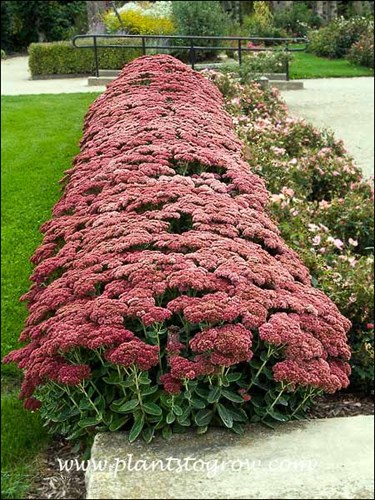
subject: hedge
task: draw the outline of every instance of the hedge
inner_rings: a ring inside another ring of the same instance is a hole
[[[95,68],[94,57],[94,52],[90,49],[77,49],[68,41],[60,41],[62,42],[40,43],[32,43],[29,47],[29,66],[33,79],[39,76],[54,75],[92,74]],[[126,48],[126,45],[130,43],[123,40],[115,43],[120,43],[124,44],[124,50],[115,48],[98,48],[99,65],[100,69],[121,69],[124,65],[142,54],[141,48],[134,49]],[[110,42],[114,43],[113,38]],[[136,42],[132,41],[133,46]]]
[[[141,435],[148,442],[159,429],[167,437],[192,425],[204,433],[210,425],[221,425],[241,434],[247,421],[269,423],[298,418],[313,395],[322,391],[333,392],[348,385],[350,351],[345,338],[350,325],[327,296],[312,285],[311,276],[295,252],[288,247],[265,209],[269,198],[263,180],[250,170],[242,155],[242,144],[236,135],[231,117],[224,111],[222,95],[212,83],[171,56],[143,57],[129,64],[120,75],[92,105],[85,119],[81,152],[74,160],[73,168],[66,172],[64,194],[53,210],[53,218],[43,225],[44,240],[31,259],[35,266],[30,291],[24,296],[30,313],[20,340],[27,344],[5,358],[26,371],[21,393],[26,409],[40,409],[51,430],[75,439],[97,430],[128,430],[131,442]]]

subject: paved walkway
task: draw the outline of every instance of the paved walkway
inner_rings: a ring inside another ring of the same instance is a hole
[[[100,92],[105,90],[105,86],[91,87],[87,86],[87,77],[83,78],[45,79],[47,80],[31,80],[31,76],[28,67],[28,56],[5,59],[1,61],[1,95],[48,94],[70,93],[93,92]]]
[[[281,93],[287,103],[292,115],[306,119],[318,127],[331,128],[337,137],[343,140],[346,147],[367,176],[374,175],[374,78],[370,77],[359,78],[337,78],[304,80],[304,89]]]
[[[374,79],[370,77],[357,78],[321,79],[304,80],[304,90],[285,91],[281,93],[288,105],[292,114],[306,119],[319,127],[332,128],[335,133],[336,137],[343,139],[346,146],[366,175],[373,175],[374,165]],[[16,57],[1,61],[1,95],[12,95],[58,93],[97,92],[105,90],[105,86],[97,87],[88,87],[86,78],[74,78],[39,80],[31,80],[28,68],[28,57]]]

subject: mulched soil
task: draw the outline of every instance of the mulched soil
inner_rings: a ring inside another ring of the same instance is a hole
[[[86,495],[84,472],[78,470],[74,466],[69,472],[65,470],[61,471],[58,460],[64,461],[68,461],[77,459],[78,463],[82,460],[77,453],[73,453],[72,444],[64,440],[54,439],[40,458],[38,475],[34,480],[32,488],[27,497],[29,499],[78,499],[85,499]]]
[[[77,471],[74,466],[70,472],[59,470],[59,464],[57,459],[66,460],[81,460],[78,454],[73,452],[71,444],[63,440],[53,440],[41,458],[40,469],[39,476],[35,479],[32,490],[27,498],[35,500],[48,499],[85,499],[85,483],[83,471]],[[362,397],[358,395],[347,393],[342,394],[326,395],[315,399],[314,407],[309,412],[309,419],[343,417],[361,415],[370,415],[374,414],[374,398],[371,396]]]
[[[348,393],[338,393],[340,394],[326,395],[315,399],[314,405],[309,412],[309,418],[313,419],[320,418],[324,418],[343,417],[361,415],[374,415],[374,400],[373,396],[364,396]]]

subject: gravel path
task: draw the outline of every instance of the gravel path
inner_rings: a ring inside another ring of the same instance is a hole
[[[340,78],[304,80],[304,90],[286,91],[281,93],[287,103],[292,115],[306,119],[318,127],[329,128],[333,130],[337,138],[342,139],[349,152],[355,159],[358,165],[362,168],[365,175],[369,176],[374,174],[374,80],[371,76],[360,78]]]

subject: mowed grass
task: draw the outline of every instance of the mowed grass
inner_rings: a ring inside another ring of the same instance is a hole
[[[1,151],[2,155],[2,316],[1,352],[3,356],[19,345],[17,341],[27,314],[26,307],[18,298],[27,291],[30,284],[29,279],[32,269],[29,259],[42,239],[39,229],[40,225],[50,218],[52,208],[60,196],[60,186],[58,182],[66,169],[70,168],[72,159],[78,152],[78,143],[81,136],[83,119],[88,107],[98,94],[94,93],[2,97],[1,129],[2,137]],[[17,397],[20,377],[17,368],[8,365],[3,367],[2,377],[4,384],[2,398],[2,498],[21,498],[25,495],[35,469],[35,458],[46,441],[46,435],[37,414],[24,411]]]
[[[316,55],[306,52],[294,52],[293,56],[293,60],[290,65],[290,75],[291,79],[331,78],[346,77],[352,77],[373,76],[374,72],[372,69],[350,63],[347,59],[330,59],[316,56]]]

